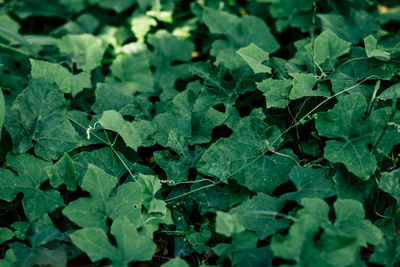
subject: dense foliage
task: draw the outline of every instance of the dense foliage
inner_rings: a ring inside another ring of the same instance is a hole
[[[199,0],[195,1],[161,0],[0,0],[0,123],[2,127],[0,146],[0,220],[1,266],[107,266],[207,266],[392,266],[400,263],[400,162],[400,116],[398,100],[400,96],[400,6],[397,1],[357,0]]]

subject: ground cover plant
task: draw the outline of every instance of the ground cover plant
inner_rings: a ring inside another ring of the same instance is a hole
[[[0,219],[1,266],[322,266],[399,266],[400,260],[400,163],[400,114],[399,110],[400,84],[400,6],[397,1],[355,0],[222,0],[218,1],[140,0],[0,0]]]

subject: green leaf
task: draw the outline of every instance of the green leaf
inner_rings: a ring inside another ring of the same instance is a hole
[[[79,35],[67,35],[58,40],[58,45],[61,52],[71,57],[72,62],[76,63],[77,67],[85,72],[89,72],[95,68],[101,65],[101,61],[104,53],[107,46],[106,42],[101,39],[90,34],[81,34]]]
[[[155,194],[161,189],[161,184],[157,176],[151,175],[149,175],[139,174],[139,178],[138,182],[143,186],[143,204],[145,208],[146,208],[148,213],[157,213],[166,214],[167,210],[166,205],[166,203],[162,200],[155,198]]]
[[[142,188],[136,183],[126,183],[118,187],[114,195],[110,196],[117,183],[117,178],[104,172],[104,171],[93,165],[89,164],[89,167],[84,178],[81,186],[84,190],[89,192],[91,196],[87,198],[83,197],[71,202],[62,211],[65,216],[78,225],[82,227],[95,227],[103,229],[107,229],[106,218],[117,219],[120,215],[124,215],[134,223],[138,224],[140,219],[141,212],[140,210],[142,202]]]
[[[293,87],[291,91],[290,92],[289,99],[293,100],[308,96],[320,96],[329,97],[330,95],[329,91],[315,90],[313,90],[313,86],[314,87],[318,80],[315,76],[315,75],[308,73],[291,73],[290,75],[294,78],[293,83]]]
[[[163,267],[188,267],[190,266],[186,261],[179,257],[176,257],[170,260],[166,263],[161,265]]]
[[[125,10],[129,8],[136,3],[136,0],[116,0],[109,2],[111,1],[105,0],[88,0],[93,4],[97,4],[101,7],[107,9],[113,10],[118,13],[120,13]]]
[[[269,78],[257,83],[257,88],[264,93],[266,100],[266,108],[285,108],[289,103],[289,96],[292,86],[292,82],[289,80],[277,80]]]
[[[123,139],[127,145],[137,151],[138,147],[143,146],[150,146],[154,144],[154,142],[151,138],[151,134],[155,132],[154,126],[149,121],[141,120],[136,120],[132,122],[126,121],[123,118],[121,114],[113,110],[109,110],[104,112],[100,120],[99,121],[104,129],[111,130],[117,132]]]
[[[271,68],[267,66],[262,64],[263,63],[268,60],[269,60],[269,53],[266,52],[253,43],[251,43],[251,44],[236,51],[236,53],[240,55],[250,66],[253,69],[254,73],[271,73]]]
[[[193,227],[188,231],[185,234],[185,236],[192,248],[196,251],[200,253],[202,253],[210,249],[207,247],[206,242],[211,238],[212,234],[210,230],[207,225],[201,224],[200,227],[199,231],[195,231]]]
[[[400,97],[400,83],[396,83],[389,87],[384,90],[378,97],[379,99],[386,100],[394,99],[396,97]]]
[[[92,261],[97,261],[104,258],[112,260],[115,265],[122,266],[128,266],[128,263],[134,261],[143,261],[150,260],[155,252],[156,246],[151,239],[147,238],[137,231],[135,226],[125,217],[121,217],[114,221],[111,227],[111,234],[115,237],[117,244],[117,248],[110,244],[106,233],[103,229],[97,228],[86,228],[76,231],[70,235],[72,242],[89,256]]]
[[[294,166],[291,171],[289,175],[291,181],[296,187],[297,191],[289,193],[283,195],[284,198],[297,201],[299,203],[301,199],[306,198],[326,198],[335,195],[335,191],[333,185],[333,183],[326,178],[324,169],[320,169],[304,168],[298,166]]]
[[[29,59],[32,66],[31,75],[33,79],[42,79],[49,83],[56,83],[60,90],[64,93],[71,93],[73,97],[75,96],[85,88],[90,88],[91,86],[90,73],[86,72],[82,72],[76,75],[72,74],[64,67],[62,65],[39,60]]]
[[[396,170],[389,172],[382,172],[381,175],[382,176],[379,181],[378,187],[389,194],[395,199],[396,199],[397,203],[400,203],[400,185],[399,181],[400,169],[396,169]]]
[[[367,145],[368,141],[369,133],[363,133],[364,125],[363,118],[367,105],[365,99],[361,95],[356,93],[356,94],[347,95],[340,98],[338,103],[330,111],[323,113],[318,113],[316,121],[316,127],[320,135],[332,138],[340,138],[340,140],[331,140],[327,141],[324,151],[324,157],[328,160],[334,163],[343,163],[347,169],[361,179],[366,180],[372,175],[376,168],[377,164],[375,156],[371,154]]]
[[[45,247],[30,247],[26,246],[19,242],[11,243],[10,247],[13,251],[17,260],[16,263],[17,266],[33,266],[38,265],[40,266],[51,265],[55,267],[61,267],[66,266],[67,262],[67,256],[65,251],[61,249],[49,249]]]
[[[390,53],[381,48],[378,48],[377,45],[378,41],[371,35],[369,35],[363,39],[364,41],[365,51],[368,57],[374,57],[377,59],[383,60],[385,61],[390,60]]]
[[[67,153],[63,153],[65,154],[59,159],[57,163],[53,165],[50,169],[50,183],[52,187],[56,188],[65,183],[67,190],[74,191],[76,190],[76,186],[77,180],[79,176],[79,173],[75,170],[72,159],[70,157]]]
[[[360,202],[348,199],[338,199],[334,204],[336,218],[331,228],[330,228],[333,232],[338,234],[356,238],[358,239],[358,244],[365,247],[369,243],[375,245],[381,243],[383,240],[383,236],[381,231],[369,220],[365,220],[365,213],[363,205]]]
[[[133,54],[129,55],[123,54],[118,55],[110,67],[112,74],[121,81],[129,83],[129,92],[133,93],[140,92],[150,92],[154,91],[154,84],[148,58],[142,53],[140,54]]]
[[[0,173],[2,177],[0,181],[0,199],[10,202],[15,198],[18,193],[23,193],[24,197],[22,201],[25,213],[28,219],[32,221],[39,218],[47,212],[51,212],[60,207],[64,206],[64,202],[59,192],[55,190],[48,190],[44,191],[39,188],[49,177],[47,170],[51,164],[43,160],[28,154],[22,154],[17,156],[7,155],[7,161],[10,166],[18,175],[15,174],[7,169],[0,169]]]
[[[215,64],[223,63],[227,68],[232,69],[240,67],[244,63],[243,59],[235,52],[240,48],[248,46],[252,43],[268,53],[273,53],[279,49],[279,45],[274,36],[270,32],[270,30],[263,20],[254,16],[248,16],[240,18],[224,11],[219,11],[208,7],[204,7],[202,19],[209,29],[212,34],[220,34],[226,36],[228,40],[219,39],[214,42],[210,51],[211,55],[216,57],[216,61]]]
[[[55,84],[40,80],[33,80],[30,84],[15,100],[6,115],[6,120],[5,125],[13,140],[13,153],[23,153],[34,147],[35,154],[45,159],[56,159],[65,152],[68,152],[80,145],[77,134],[66,116],[66,111],[64,107],[64,97],[62,93]]]
[[[83,228],[85,229],[78,230],[69,235],[72,241],[76,246],[82,250],[89,256],[92,261],[97,261],[104,258],[108,258],[114,260],[119,256],[118,250],[113,246],[109,242],[107,235],[102,229],[98,228]]]
[[[273,197],[260,193],[258,195],[234,208],[233,208],[228,212],[233,215],[236,215],[238,220],[241,221],[246,230],[255,231],[259,239],[264,239],[279,230],[288,227],[288,220],[284,219],[276,219],[276,217],[285,204],[285,200]]]
[[[315,40],[315,60],[317,64],[321,65],[325,63],[330,66],[330,69],[334,69],[335,62],[339,57],[344,55],[348,53],[350,49],[351,43],[343,40],[338,37],[335,33],[328,29],[322,32]]]
[[[8,228],[4,227],[0,227],[0,244],[1,244],[7,241],[12,239],[15,235],[15,233],[11,230]]]
[[[216,214],[216,232],[220,234],[222,234],[228,237],[232,237],[232,234],[239,233],[243,231],[245,231],[245,229],[240,219],[240,216],[234,213],[232,214],[226,213],[221,211],[217,211]]]
[[[6,110],[4,96],[2,91],[0,88],[0,140],[1,138],[2,128],[5,120]]]
[[[288,180],[288,174],[286,170],[294,164],[293,160],[287,157],[283,157],[278,155],[266,156],[263,154],[275,148],[269,144],[275,142],[274,146],[280,142],[280,130],[275,126],[268,126],[260,118],[245,117],[238,124],[232,135],[228,138],[222,138],[218,140],[207,149],[200,159],[197,165],[197,169],[204,174],[222,179],[229,177],[236,180],[241,184],[256,192],[272,193],[275,188]],[[282,150],[281,153],[292,155],[290,150]]]

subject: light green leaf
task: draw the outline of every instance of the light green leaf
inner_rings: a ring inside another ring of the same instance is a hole
[[[185,233],[185,236],[192,248],[196,251],[200,253],[204,252],[209,250],[209,248],[206,244],[207,241],[211,238],[212,234],[210,230],[207,225],[202,224],[200,227],[199,231],[195,231],[193,227],[191,227],[191,229]]]
[[[85,228],[76,231],[69,235],[69,236],[74,244],[88,255],[92,261],[97,261],[104,258],[108,258],[114,260],[118,258],[120,253],[115,247],[110,244],[106,233],[102,229],[98,228]]]
[[[148,121],[142,120],[137,120],[130,122],[124,120],[121,114],[116,111],[112,110],[104,111],[100,120],[99,121],[102,125],[104,129],[111,130],[117,132],[123,139],[127,145],[137,151],[138,147],[143,146],[150,146],[154,144],[154,142],[151,138],[151,134],[155,132],[155,130],[152,123]]]
[[[79,174],[75,169],[73,165],[73,161],[67,153],[63,153],[65,154],[59,159],[57,163],[52,166],[49,171],[50,171],[50,184],[55,188],[59,187],[60,185],[65,184],[67,189],[67,190],[74,191],[76,190],[76,185]]]
[[[363,205],[360,202],[348,199],[338,199],[334,204],[336,218],[331,228],[330,228],[333,232],[350,237],[358,238],[358,244],[362,246],[367,246],[367,242],[374,245],[379,244],[383,241],[383,237],[382,233],[379,228],[372,224],[370,220],[365,220],[365,213]]]
[[[285,108],[289,103],[289,96],[292,86],[292,81],[288,80],[277,80],[269,78],[257,83],[257,88],[264,93],[266,100],[266,108]]]
[[[334,66],[337,58],[348,53],[350,49],[351,43],[343,40],[338,37],[335,33],[328,29],[322,32],[315,40],[315,60],[317,64],[323,64],[326,62],[330,67],[330,69],[334,69]]]
[[[46,82],[42,79],[37,80],[33,80],[27,88],[17,97],[6,115],[6,120],[5,125],[13,140],[13,153],[23,153],[34,147],[35,154],[45,159],[56,159],[65,152],[68,152],[80,145],[77,134],[66,116],[65,103],[64,97],[62,93],[55,84]]]
[[[101,65],[101,61],[104,53],[107,46],[106,42],[101,39],[90,34],[82,34],[78,35],[67,35],[58,40],[58,45],[61,52],[66,54],[71,57],[72,62],[76,63],[78,68],[84,71],[89,72],[95,68]]]
[[[143,204],[145,208],[146,208],[148,213],[157,213],[166,214],[167,211],[166,207],[166,203],[162,200],[155,198],[155,194],[161,189],[161,184],[157,176],[151,175],[139,174],[139,178],[138,182],[143,186]]]
[[[240,55],[250,66],[253,69],[254,73],[271,73],[271,68],[267,66],[262,64],[263,63],[268,60],[269,60],[269,53],[266,52],[253,43],[251,43],[251,44],[236,51],[236,53]]]
[[[378,48],[377,46],[378,42],[372,35],[368,35],[368,36],[364,38],[365,51],[368,57],[374,57],[377,59],[383,60],[385,61],[390,60],[390,53],[386,51],[382,48]]]
[[[144,92],[150,92],[154,91],[154,84],[148,58],[142,53],[140,54],[133,54],[131,55],[121,54],[117,56],[110,68],[113,75],[123,82],[129,82],[129,93]]]
[[[11,230],[8,228],[4,227],[0,227],[0,244],[4,243],[4,242],[12,239],[15,235],[15,233]]]
[[[86,72],[82,72],[75,75],[70,73],[66,68],[59,64],[52,63],[45,61],[30,59],[30,62],[32,66],[31,75],[33,79],[38,79],[42,78],[49,83],[56,83],[60,90],[64,93],[71,93],[73,97],[80,92],[85,88],[90,88],[91,86],[90,73]]]
[[[0,199],[4,200],[8,202],[12,201],[20,191],[24,196],[22,202],[26,216],[32,221],[38,219],[47,212],[51,212],[60,207],[64,206],[64,202],[59,192],[55,190],[48,190],[44,191],[38,188],[49,178],[47,171],[51,163],[35,157],[29,154],[22,154],[17,156],[7,155],[7,162],[9,165],[18,175],[15,174],[8,169],[0,168],[0,175],[3,179],[0,179]]]
[[[232,214],[226,213],[221,211],[217,211],[216,214],[216,232],[220,234],[222,234],[228,237],[232,236],[232,234],[239,233],[243,231],[245,231],[245,229],[240,219],[241,219],[239,215],[234,213]]]
[[[291,91],[290,92],[289,99],[293,100],[308,96],[320,96],[329,97],[330,95],[329,91],[315,90],[313,90],[313,88],[317,82],[318,80],[315,76],[315,75],[308,73],[291,73],[290,75],[294,78],[293,83],[293,87]]]
[[[294,166],[291,171],[289,175],[291,181],[296,187],[297,191],[285,194],[281,197],[288,199],[297,201],[299,203],[302,198],[326,198],[335,195],[335,190],[331,181],[326,178],[324,169],[320,169],[304,168],[298,166]]]
[[[380,189],[386,192],[391,195],[394,199],[396,199],[397,203],[400,203],[400,169],[396,169],[396,170],[389,172],[383,172],[381,173],[382,177],[380,178],[379,183],[378,185]]]
[[[386,100],[394,99],[396,97],[400,97],[400,83],[396,83],[391,86],[385,89],[378,97],[379,99]]]
[[[83,180],[81,188],[89,192],[91,196],[87,198],[83,197],[69,203],[67,207],[62,210],[63,214],[76,224],[82,227],[94,227],[103,229],[107,229],[106,221],[109,217],[114,220],[123,215],[130,219],[132,223],[139,224],[141,213],[140,211],[142,202],[142,188],[136,183],[126,183],[118,187],[114,195],[110,196],[117,183],[117,178],[104,172],[104,171],[93,165],[89,164],[89,167]]]
[[[246,229],[251,231],[255,231],[259,239],[264,239],[279,230],[288,227],[289,221],[285,219],[278,219],[276,218],[279,212],[283,207],[285,203],[285,200],[269,196],[265,194],[259,193],[258,195],[236,207],[232,208],[229,213],[237,216],[237,218],[243,225]]]
[[[163,267],[188,267],[190,266],[186,261],[179,257],[176,257],[170,260],[166,263],[161,265]]]

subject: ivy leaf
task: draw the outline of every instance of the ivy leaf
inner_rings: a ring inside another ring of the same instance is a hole
[[[104,258],[112,260],[115,265],[124,266],[128,266],[128,263],[134,261],[143,261],[150,260],[155,252],[156,246],[152,240],[142,235],[137,231],[135,226],[125,217],[120,217],[114,221],[111,227],[111,233],[115,238],[117,242],[117,248],[110,244],[106,233],[103,229],[97,228],[86,228],[76,231],[70,235],[72,242],[89,256],[92,261],[97,261]]]
[[[315,76],[315,75],[308,73],[291,73],[290,75],[294,78],[293,83],[293,87],[291,91],[290,92],[289,99],[293,100],[308,96],[320,96],[329,97],[330,95],[329,91],[324,91],[319,89],[317,90],[313,90],[313,88],[317,82],[318,80]]]
[[[90,34],[82,34],[78,35],[67,35],[58,40],[58,45],[61,52],[66,54],[71,57],[72,62],[76,63],[77,67],[88,73],[95,68],[101,65],[102,58],[107,46],[106,42],[101,39]]]
[[[12,239],[15,235],[15,234],[11,229],[4,227],[0,227],[0,244],[4,243],[4,242]]]
[[[266,52],[273,53],[279,49],[279,45],[274,36],[270,32],[270,30],[263,20],[254,16],[248,16],[240,18],[224,11],[219,11],[208,7],[204,7],[202,19],[209,29],[212,34],[221,34],[227,37],[227,40],[219,39],[214,42],[210,51],[211,55],[216,57],[216,61],[215,64],[223,63],[228,69],[235,69],[243,65],[244,61],[236,52],[240,48],[245,47],[253,43]]]
[[[137,120],[130,122],[124,120],[121,114],[113,110],[109,110],[104,112],[100,120],[99,121],[104,129],[111,130],[116,132],[120,135],[127,145],[137,151],[138,147],[143,146],[150,146],[154,144],[154,142],[151,138],[151,134],[155,132],[155,130],[151,122],[144,120]]]
[[[381,174],[382,176],[379,181],[378,187],[389,194],[395,199],[396,199],[397,203],[400,203],[400,185],[399,181],[400,173],[400,169],[396,169],[396,170],[389,172],[384,172]]]
[[[289,96],[293,83],[289,80],[280,80],[269,78],[257,83],[257,88],[264,93],[266,100],[266,108],[285,108],[289,103]]]
[[[118,218],[122,214],[130,219],[134,223],[138,223],[141,214],[142,196],[142,189],[135,183],[127,183],[119,186],[114,195],[110,196],[117,183],[117,178],[104,172],[104,171],[93,165],[89,164],[88,169],[82,183],[81,188],[89,192],[91,196],[87,198],[83,197],[71,202],[63,209],[62,213],[73,222],[82,227],[94,227],[103,229],[107,229],[106,221],[109,217],[114,220]]]
[[[330,228],[333,232],[350,237],[356,237],[358,240],[358,244],[365,247],[369,243],[374,245],[379,244],[383,241],[383,237],[382,233],[379,228],[373,225],[371,221],[365,219],[365,213],[363,205],[360,202],[348,199],[338,199],[334,204],[336,218],[331,228]]]
[[[45,159],[56,159],[65,152],[68,152],[80,145],[77,134],[66,116],[66,111],[64,108],[64,97],[62,93],[55,84],[51,83],[50,84],[41,79],[37,80],[33,80],[30,84],[15,100],[7,112],[5,125],[13,140],[13,153],[23,153],[34,147],[35,154]],[[25,111],[30,109],[30,113]]]
[[[238,220],[240,220],[245,228],[251,231],[255,231],[259,239],[264,239],[279,230],[287,227],[289,223],[287,219],[276,219],[276,217],[285,204],[285,200],[269,196],[265,194],[259,193],[258,195],[236,207],[232,208],[229,213],[237,216]]]
[[[154,83],[150,67],[148,58],[142,53],[140,54],[135,54],[129,55],[121,54],[115,59],[110,67],[112,74],[121,81],[129,84],[129,92],[135,93],[138,92],[150,92],[154,91]]]
[[[64,155],[59,159],[57,163],[52,166],[49,171],[50,171],[50,183],[52,187],[56,188],[65,183],[67,190],[74,191],[76,190],[76,185],[79,174],[75,169],[73,163],[73,161],[70,156],[66,153],[64,153]]]
[[[334,163],[343,163],[347,169],[361,179],[366,180],[372,175],[376,168],[377,164],[375,156],[371,154],[367,146],[368,138],[368,133],[361,136],[363,128],[363,116],[367,106],[365,98],[357,93],[355,94],[347,95],[340,98],[338,103],[330,111],[323,113],[319,113],[316,122],[316,127],[320,135],[332,138],[340,138],[340,140],[330,140],[326,142],[324,153],[324,157],[328,160]]]
[[[335,33],[328,29],[322,32],[315,40],[315,60],[317,64],[321,65],[325,63],[330,66],[330,69],[334,69],[336,59],[348,53],[350,50],[351,43],[343,40],[338,37]]]
[[[193,227],[188,231],[185,234],[185,236],[192,248],[196,251],[200,253],[202,253],[210,249],[207,247],[206,242],[210,239],[212,235],[210,230],[206,225],[202,224],[200,227],[199,231],[195,231]]]
[[[41,159],[35,157],[29,154],[23,154],[16,156],[9,154],[7,157],[7,161],[10,166],[18,175],[15,174],[9,170],[1,168],[0,172],[2,179],[0,179],[0,199],[4,200],[8,202],[12,201],[20,191],[24,195],[22,203],[27,218],[32,221],[38,219],[47,212],[52,212],[58,208],[64,206],[64,202],[59,192],[55,190],[48,190],[44,191],[39,188],[49,177],[47,170],[51,164]]]
[[[86,72],[82,72],[75,75],[69,72],[66,68],[59,64],[52,63],[45,61],[30,59],[32,67],[31,73],[32,79],[38,79],[42,78],[49,83],[56,83],[60,90],[64,93],[70,93],[74,97],[85,88],[90,88],[91,86],[90,73]]]
[[[383,60],[385,61],[390,60],[390,53],[381,48],[378,48],[377,45],[378,41],[371,35],[369,35],[363,39],[364,41],[365,51],[368,57],[374,57],[377,59]]]
[[[297,201],[299,203],[302,198],[326,198],[335,195],[335,190],[333,186],[333,183],[326,178],[324,169],[320,169],[304,168],[298,166],[294,166],[291,171],[289,175],[291,181],[296,187],[297,191],[285,194],[281,197],[288,199]]]
[[[266,52],[253,43],[251,43],[251,44],[236,51],[236,53],[240,55],[242,59],[246,61],[255,73],[267,73],[271,74],[271,68],[267,66],[262,64],[264,62],[268,60],[269,60],[269,53]]]
[[[292,159],[278,155],[264,156],[265,152],[275,148],[269,145],[275,142],[275,146],[279,143],[280,137],[280,130],[274,126],[268,126],[260,118],[253,118],[250,116],[242,119],[238,124],[232,135],[228,138],[222,138],[218,140],[207,149],[202,156],[197,164],[197,170],[207,175],[225,179],[230,176],[241,184],[256,192],[272,193],[275,188],[288,180],[288,174],[286,170],[295,164]],[[282,153],[291,154],[291,150],[281,150]]]
[[[222,234],[228,237],[232,236],[232,234],[239,233],[245,230],[244,226],[243,226],[239,215],[235,214],[236,213],[231,214],[220,211],[216,211],[216,232],[220,234]]]
[[[188,267],[190,266],[186,261],[179,257],[176,257],[170,260],[166,263],[161,265],[163,267]]]
[[[146,209],[147,209],[148,213],[157,213],[166,214],[167,210],[166,205],[166,203],[162,200],[155,198],[155,194],[161,189],[161,184],[157,176],[151,175],[139,174],[139,178],[138,182],[142,185],[143,185],[143,204]]]

